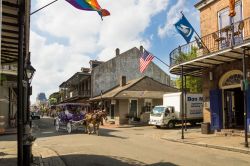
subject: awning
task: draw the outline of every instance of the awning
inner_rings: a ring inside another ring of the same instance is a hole
[[[16,0],[3,0],[2,3],[2,17],[1,42],[1,63],[11,63],[17,61],[18,57],[18,38],[19,34],[18,27],[18,5]]]
[[[19,29],[18,16],[19,18],[18,12],[19,8],[17,0],[3,0],[2,3],[2,16],[1,41],[1,64],[12,63],[16,63],[18,59],[18,47],[19,33]],[[28,51],[29,41],[29,21],[30,5],[30,1],[26,1],[25,8],[26,6],[25,14],[25,18],[24,37],[24,44],[23,48],[24,52],[24,55],[26,55]]]
[[[224,63],[228,63],[237,60],[241,60],[243,57],[243,50],[244,48],[248,50],[247,52],[246,50],[246,56],[250,56],[250,40],[246,41],[242,44],[235,47],[228,48],[202,56],[195,58],[192,60],[175,65],[170,68],[170,73],[173,74],[177,75],[181,75],[181,71],[183,66],[183,75],[190,76],[200,77],[202,76],[204,71],[206,71],[210,68],[220,65]]]

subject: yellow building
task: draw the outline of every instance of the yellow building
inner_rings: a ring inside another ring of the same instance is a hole
[[[200,0],[195,6],[200,12],[200,18],[201,40],[195,40],[189,43],[174,49],[170,54],[170,60],[171,64],[170,71],[173,74],[200,77],[203,79],[203,84],[204,106],[203,110],[204,114],[204,122],[211,122],[211,129],[215,130],[226,129],[244,129],[244,92],[246,92],[247,100],[247,116],[248,114],[247,124],[248,132],[250,128],[250,94],[248,82],[250,75],[250,62],[248,57],[250,54],[250,0],[239,0],[235,2],[235,10],[236,14],[232,19],[229,15],[229,0]],[[197,56],[190,60],[185,60],[180,58],[180,55],[191,53],[191,51],[195,51]],[[243,60],[245,63],[245,69],[243,69]],[[245,91],[241,89],[245,87]],[[244,87],[242,82],[244,82]]]

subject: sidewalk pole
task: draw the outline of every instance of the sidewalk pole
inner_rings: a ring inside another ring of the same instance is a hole
[[[184,139],[184,90],[183,85],[184,87],[183,82],[184,84],[183,75],[183,66],[181,66],[181,85],[182,83],[181,88],[182,92],[181,93],[181,115],[182,129],[182,134],[181,139]]]
[[[246,85],[247,81],[246,80],[246,61],[245,63],[246,59],[245,61],[246,55],[246,48],[243,48],[243,57],[242,61],[243,65],[243,85],[244,101],[244,120],[245,136],[245,147],[246,147],[250,146],[248,144],[248,134],[247,119],[247,87],[245,87],[249,85]]]
[[[24,92],[23,80],[24,76],[24,52],[23,48],[24,42],[23,44],[24,38],[24,28],[25,4],[25,0],[20,0],[18,6],[19,6],[18,15],[19,34],[18,35],[18,73],[17,80],[18,93],[17,104],[17,118],[18,122],[17,127],[17,151],[18,155],[17,164],[19,166],[23,166],[23,132],[24,128],[23,124],[24,116],[24,102],[23,98]]]
[[[184,113],[185,127],[185,131],[187,131],[187,123],[186,125],[187,121],[187,105],[186,100],[187,92],[186,79],[186,74],[184,77],[184,94],[185,92],[184,97],[185,104],[184,107],[185,107],[184,111],[185,109]]]

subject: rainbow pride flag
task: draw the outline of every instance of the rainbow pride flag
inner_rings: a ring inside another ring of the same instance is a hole
[[[65,0],[69,3],[76,8],[82,10],[93,11],[97,11],[98,13],[101,17],[101,18],[105,16],[109,16],[110,14],[110,12],[108,10],[104,9],[101,8],[97,1],[98,0]]]

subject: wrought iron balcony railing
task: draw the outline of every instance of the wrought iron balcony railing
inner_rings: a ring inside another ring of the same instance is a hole
[[[0,68],[0,72],[2,73],[6,73],[7,71],[7,73],[12,72],[13,73],[17,73],[17,66],[15,65],[2,65]]]
[[[195,36],[195,40],[187,44],[180,46],[172,51],[170,54],[170,66],[174,66],[184,62],[189,61],[199,56],[203,56],[212,53],[236,46],[244,43],[250,41],[250,17],[246,19],[235,23],[234,23],[208,35],[201,37],[201,40],[196,37]]]
[[[89,90],[82,91],[74,90],[72,91],[66,91],[62,96],[62,100],[64,100],[76,97],[90,97],[91,93],[91,91]]]

